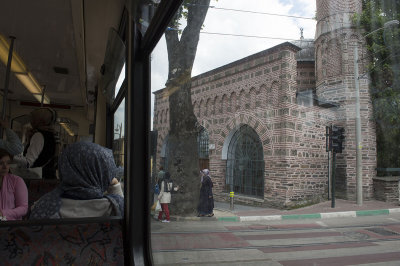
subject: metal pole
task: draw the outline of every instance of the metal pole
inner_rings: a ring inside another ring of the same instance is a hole
[[[332,151],[332,186],[331,190],[332,192],[331,199],[331,208],[335,208],[335,177],[336,159],[336,152],[334,151]]]
[[[234,209],[234,197],[233,182],[233,169],[231,169],[231,173],[230,188],[230,210],[233,211]]]
[[[355,138],[356,148],[356,187],[357,205],[361,206],[363,203],[363,193],[362,189],[363,185],[362,178],[362,148],[361,131],[360,108],[359,78],[358,59],[358,42],[354,47],[354,70],[355,92],[355,134],[356,134]]]
[[[331,194],[332,182],[331,169],[332,167],[330,155],[330,153],[332,152],[328,151],[328,200],[331,198]]]
[[[8,58],[6,70],[5,81],[4,89],[3,94],[3,101],[2,112],[1,116],[3,120],[6,118],[6,111],[8,94],[8,90],[10,73],[12,60],[12,56],[14,43],[15,37],[13,36],[9,36],[10,40],[10,44]],[[3,130],[0,130],[0,138],[4,137],[3,136]]]
[[[44,99],[45,92],[46,86],[43,86],[42,90],[41,99],[41,107],[43,107]]]

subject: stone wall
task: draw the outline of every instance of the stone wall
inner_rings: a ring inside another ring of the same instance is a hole
[[[361,12],[361,0],[343,1],[322,0],[317,2],[317,24],[315,44],[316,56],[316,91],[317,97],[325,101],[337,103],[339,107],[335,114],[335,119],[330,122],[345,128],[345,138],[343,153],[337,156],[337,193],[339,197],[355,199],[356,193],[356,147],[361,145],[362,153],[363,196],[368,199],[373,197],[372,178],[376,176],[376,138],[375,125],[373,119],[371,98],[369,92],[369,80],[365,78],[360,79],[354,77],[355,61],[354,47],[357,45],[360,59],[365,53],[365,42],[359,29],[355,28],[351,21],[353,14]],[[361,135],[361,143],[355,143],[356,132],[355,127],[356,109],[356,91],[355,81],[359,81],[360,101]],[[365,73],[363,67],[368,62],[358,62],[359,73]]]
[[[373,178],[373,190],[374,198],[378,200],[388,202],[399,203],[399,187],[400,177],[398,176],[388,176],[386,177],[377,177]]]

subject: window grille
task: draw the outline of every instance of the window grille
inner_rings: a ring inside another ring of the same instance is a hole
[[[264,166],[263,149],[262,144],[256,132],[251,127],[244,125],[234,134],[228,148],[227,167],[227,172],[226,183],[228,188],[236,193],[241,194],[258,197],[263,197],[264,193]]]

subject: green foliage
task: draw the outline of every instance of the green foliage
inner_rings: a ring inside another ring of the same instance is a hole
[[[171,22],[169,26],[177,30],[179,34],[182,34],[182,23],[183,21],[187,21],[188,17],[188,10],[190,6],[191,4],[192,6],[192,0],[184,0],[178,11],[175,16],[175,17]],[[218,0],[215,1],[218,2]]]
[[[362,0],[363,12],[355,16],[353,22],[356,26],[364,29],[366,35],[368,52],[371,60],[367,68],[371,78],[371,93],[374,110],[374,117],[377,127],[377,144],[378,168],[393,167],[400,167],[400,158],[399,154],[400,148],[400,46],[400,29],[399,25],[393,25],[380,30],[379,29],[383,28],[386,22],[394,20],[400,20],[400,1],[384,0]]]

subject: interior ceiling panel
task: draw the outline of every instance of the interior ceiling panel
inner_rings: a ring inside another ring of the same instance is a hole
[[[37,1],[27,0],[6,0],[1,2],[0,17],[0,32],[4,37],[15,36],[14,49],[19,55],[40,84],[45,87],[45,92],[49,97],[52,104],[65,104],[75,106],[85,106],[87,90],[94,91],[100,76],[100,68],[103,63],[108,31],[110,27],[118,28],[119,22],[123,9],[124,1],[90,0],[41,0]],[[9,98],[27,101],[37,101],[30,93],[15,77],[11,72],[9,88],[10,92]],[[0,88],[3,88],[5,80],[5,65],[0,62]],[[55,72],[54,67],[66,69],[67,73],[60,74]]]

